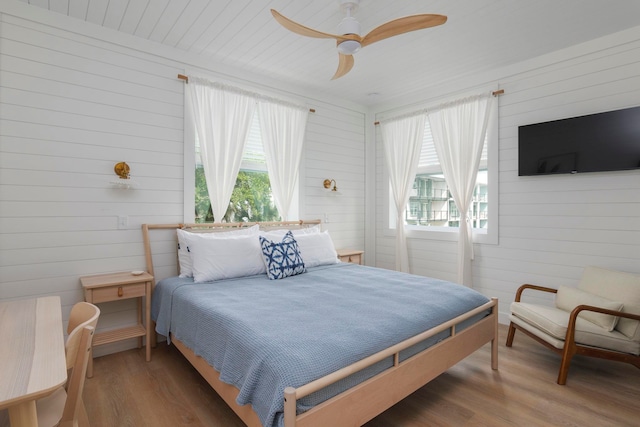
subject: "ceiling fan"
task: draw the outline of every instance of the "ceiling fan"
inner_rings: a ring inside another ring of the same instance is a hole
[[[409,32],[441,25],[447,21],[447,17],[443,15],[431,14],[418,14],[392,20],[375,28],[363,37],[360,34],[360,23],[351,15],[357,10],[360,0],[340,0],[341,8],[346,12],[346,16],[338,26],[338,35],[326,33],[309,28],[293,21],[271,8],[271,13],[282,26],[293,32],[304,36],[318,38],[331,38],[336,40],[339,57],[338,68],[332,80],[343,76],[351,70],[354,64],[353,55],[362,48],[375,42],[391,37]]]

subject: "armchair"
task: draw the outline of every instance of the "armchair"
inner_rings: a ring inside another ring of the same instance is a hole
[[[577,354],[629,363],[640,368],[640,275],[616,271],[590,266],[585,269],[577,288],[563,287],[556,289],[528,284],[522,285],[517,291],[515,300],[511,305],[510,324],[506,344],[507,348],[512,346],[516,330],[520,331],[554,351],[562,355],[557,384],[565,385],[572,357]],[[555,293],[555,307],[521,301],[524,290]]]

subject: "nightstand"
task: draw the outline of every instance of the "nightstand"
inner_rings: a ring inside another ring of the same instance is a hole
[[[337,250],[338,258],[343,262],[353,263],[357,264],[362,265],[362,256],[365,251],[358,250],[340,249],[342,250]]]
[[[112,330],[95,334],[93,340],[93,347],[132,338],[138,338],[138,347],[142,348],[142,338],[146,336],[146,362],[151,360],[150,343],[151,331],[150,310],[152,275],[146,272],[135,276],[132,272],[113,273],[81,277],[80,280],[84,290],[85,301],[94,304],[133,298],[137,298],[137,325]],[[87,376],[92,378],[93,362],[91,356],[87,370]],[[145,303],[145,318],[143,323],[142,301],[144,297]]]

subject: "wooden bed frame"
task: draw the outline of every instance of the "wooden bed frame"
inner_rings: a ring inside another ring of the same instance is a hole
[[[491,369],[498,370],[498,299],[493,298],[489,302],[473,310],[321,378],[297,388],[287,387],[284,392],[284,427],[333,427],[362,425],[414,392],[487,343],[491,341]],[[171,341],[248,427],[262,427],[257,415],[249,405],[240,406],[235,402],[239,391],[235,386],[222,382],[217,371],[180,341],[172,337]],[[299,415],[296,414],[296,401],[310,394],[380,361],[393,356],[394,364],[390,368]],[[142,228],[148,273],[154,274],[149,231],[153,229],[167,229],[188,228],[194,231],[227,231],[235,228],[252,226],[259,223],[209,223],[205,224],[143,224]],[[449,337],[403,361],[399,357],[400,351],[448,329],[451,333]],[[260,223],[261,229],[302,228],[320,224],[320,220]],[[489,309],[489,315],[458,332],[455,328],[463,321]],[[155,333],[150,337],[155,345]]]

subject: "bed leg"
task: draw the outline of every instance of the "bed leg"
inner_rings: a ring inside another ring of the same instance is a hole
[[[295,388],[291,387],[286,387],[284,391],[284,427],[295,427],[296,421],[296,392]]]
[[[491,366],[493,370],[498,370],[498,303],[497,298],[491,298],[495,303],[492,309],[492,312],[494,316],[494,336],[491,342]]]

